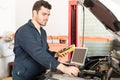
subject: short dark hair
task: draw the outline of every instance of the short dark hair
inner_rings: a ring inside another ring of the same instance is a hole
[[[33,6],[32,12],[34,10],[39,11],[42,6],[44,6],[46,8],[51,9],[52,8],[51,3],[50,5],[47,1],[43,0],[40,0],[36,1],[34,5]]]

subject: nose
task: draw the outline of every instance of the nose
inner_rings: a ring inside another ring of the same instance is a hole
[[[49,16],[47,14],[45,17],[46,22],[47,21],[48,21]]]

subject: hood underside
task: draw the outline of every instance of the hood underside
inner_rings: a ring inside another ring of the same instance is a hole
[[[96,17],[105,27],[105,28],[111,32],[116,36],[117,36],[117,39],[118,37],[120,41],[120,15],[119,6],[111,1],[112,0],[79,0],[79,2],[80,4],[86,6],[84,7],[90,8],[88,9],[92,12],[90,13],[93,13]]]

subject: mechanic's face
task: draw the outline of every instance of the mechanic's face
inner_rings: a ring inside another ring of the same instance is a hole
[[[34,17],[35,17],[35,21],[41,26],[45,26],[48,20],[48,18],[50,14],[50,10],[49,9],[42,6],[40,10],[37,12],[36,10]]]

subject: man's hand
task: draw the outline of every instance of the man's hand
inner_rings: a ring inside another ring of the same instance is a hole
[[[70,53],[75,49],[75,45],[74,44],[67,47],[62,49],[55,54],[55,57],[62,57],[68,54],[69,53]]]
[[[71,66],[66,66],[62,64],[59,64],[57,68],[58,70],[62,71],[62,72],[70,75],[71,76],[75,76],[75,77],[79,75],[77,74],[81,71],[77,68],[79,67]]]

